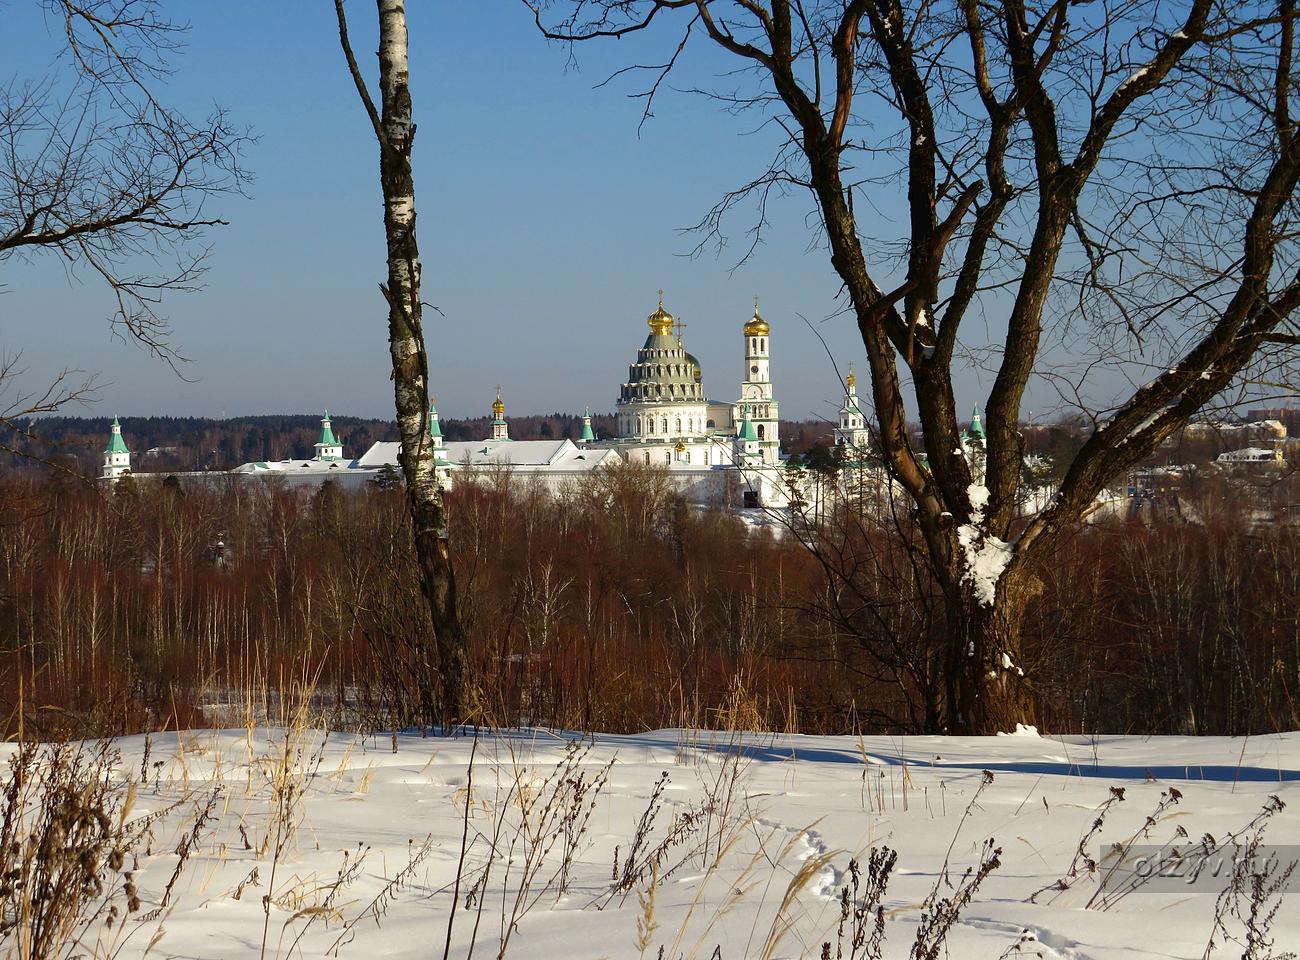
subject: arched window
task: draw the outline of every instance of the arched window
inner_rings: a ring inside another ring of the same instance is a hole
[[[715,420],[709,418],[706,423],[706,429],[715,429],[716,425]]]
[[[666,436],[668,432],[668,421],[665,416],[662,420],[662,431]]]
[[[635,423],[635,434],[640,435],[642,431],[642,422],[640,417],[637,417]]]
[[[765,438],[765,430],[764,425],[760,424],[757,427],[757,436],[760,441]]]
[[[761,346],[761,350],[765,352],[767,348],[766,347],[766,337],[760,339]]]
[[[680,436],[682,429],[682,421],[680,417],[678,417],[675,422],[676,434]]]

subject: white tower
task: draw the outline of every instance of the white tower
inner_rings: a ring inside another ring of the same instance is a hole
[[[316,460],[331,461],[343,460],[343,449],[333,432],[331,419],[327,409],[323,415],[321,422],[321,431],[319,439],[314,446]]]
[[[859,399],[856,392],[856,377],[851,366],[845,381],[846,393],[839,414],[839,423],[834,432],[834,441],[837,446],[843,446],[849,460],[859,460],[870,448],[870,434],[866,424],[866,419],[859,405]]]
[[[428,414],[428,431],[432,448],[435,452],[435,457],[444,449],[444,442],[439,419],[435,404],[431,397]]]
[[[101,478],[113,480],[131,472],[130,461],[130,453],[122,436],[119,420],[116,416],[111,425],[110,439],[104,453]]]
[[[493,417],[491,439],[500,441],[509,440],[508,427],[505,417],[505,406],[501,398],[500,387],[498,386],[495,400],[492,405]]]
[[[774,398],[769,367],[769,346],[770,326],[758,313],[758,298],[754,297],[754,316],[744,325],[745,357],[745,369],[740,396],[734,415],[735,422],[751,421],[755,432],[762,462],[773,465],[779,461],[779,411],[777,402]]]

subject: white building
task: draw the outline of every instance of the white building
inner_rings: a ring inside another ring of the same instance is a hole
[[[739,397],[734,401],[713,401],[706,395],[701,362],[684,348],[683,325],[663,307],[662,290],[658,307],[647,319],[650,332],[636,356],[616,402],[618,437],[593,442],[613,450],[630,462],[698,467],[732,466],[733,440],[745,417],[753,422],[762,462],[769,465],[779,464],[779,408],[773,392],[769,363],[770,326],[759,315],[756,302],[752,317],[743,325],[745,370],[740,382]]]
[[[1227,464],[1252,463],[1263,463],[1274,464],[1280,467],[1285,467],[1286,463],[1281,445],[1279,444],[1271,448],[1259,447],[1249,447],[1223,452],[1218,455],[1215,462]]]
[[[343,446],[332,429],[332,419],[326,410],[321,419],[321,431],[314,448],[314,456],[307,458],[292,458],[276,461],[257,461],[243,464],[230,471],[232,475],[243,477],[277,478],[287,483],[318,485],[328,479],[337,479],[345,486],[357,485],[374,476],[357,473],[357,462],[345,456]]]
[[[114,480],[131,472],[130,452],[125,443],[118,418],[114,417],[110,430],[110,437],[109,442],[104,452],[101,475],[101,479]]]
[[[856,389],[856,378],[851,365],[845,381],[846,392],[839,414],[838,425],[833,432],[833,441],[836,446],[842,449],[842,460],[853,462],[864,460],[870,449],[871,440],[866,418],[860,407]]]
[[[445,465],[444,487],[451,487],[461,475],[487,482],[502,475],[523,483],[537,483],[552,494],[561,494],[569,491],[600,467],[621,461],[612,451],[578,446],[570,439],[522,441],[494,437],[484,440],[446,443],[442,445],[440,462]],[[373,475],[388,466],[397,464],[401,446],[399,441],[376,443],[354,463],[356,467]]]

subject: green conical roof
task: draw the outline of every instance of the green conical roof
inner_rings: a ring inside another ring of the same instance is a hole
[[[431,438],[441,438],[443,435],[441,430],[437,412],[434,404],[431,400],[429,408],[429,434]]]
[[[589,408],[584,413],[581,437],[581,441],[592,442],[596,440],[596,438],[591,423]]]
[[[110,440],[105,452],[108,453],[130,453],[120,432],[120,424],[118,419],[115,415],[112,425]]]
[[[746,416],[742,424],[740,432],[740,436],[743,440],[757,442],[758,438],[756,428],[748,416]]]
[[[322,427],[319,439],[317,445],[327,445],[332,446],[339,445],[332,430],[331,419],[327,409],[322,417]]]
[[[980,410],[977,403],[973,409],[971,425],[967,432],[968,437],[983,440],[987,439],[981,416]]]

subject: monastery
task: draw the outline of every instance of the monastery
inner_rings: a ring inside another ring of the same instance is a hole
[[[666,310],[661,290],[657,309],[646,318],[649,331],[619,389],[616,407],[617,437],[597,438],[587,411],[579,440],[512,440],[499,387],[492,405],[491,435],[473,442],[444,442],[436,408],[431,403],[428,427],[440,481],[449,488],[458,476],[507,471],[518,481],[537,484],[560,496],[600,468],[620,462],[655,464],[665,467],[677,488],[692,502],[757,507],[787,507],[800,471],[788,469],[781,455],[779,407],[770,371],[771,326],[760,314],[756,297],[752,314],[739,328],[744,368],[733,400],[713,400],[706,394],[702,365],[684,346],[684,324]],[[285,483],[317,485],[330,478],[349,488],[377,480],[397,466],[400,442],[377,442],[355,459],[347,459],[326,410],[312,457],[245,463],[228,473],[241,478],[277,478]],[[855,377],[850,370],[833,438],[844,448],[843,462],[865,465],[870,444],[867,420],[859,407]],[[103,459],[102,478],[110,481],[130,473],[130,455],[116,418]]]

